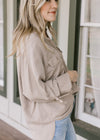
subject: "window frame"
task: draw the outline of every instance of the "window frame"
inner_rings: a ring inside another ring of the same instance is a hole
[[[83,111],[84,106],[84,102],[83,104],[85,96],[84,92],[85,94],[85,91],[84,91],[86,87],[88,87],[92,88],[92,86],[89,86],[85,84],[86,68],[87,58],[91,57],[89,56],[91,55],[87,55],[88,43],[88,33],[89,27],[93,27],[97,28],[100,27],[100,23],[98,27],[98,23],[94,23],[90,22],[89,24],[89,22],[85,22],[85,7],[84,9],[85,3],[85,2],[87,2],[82,0],[82,6],[81,13],[80,28],[82,28],[82,51],[80,47],[81,52],[84,52],[81,55],[81,68],[80,72],[82,73],[82,75],[80,74],[80,87],[83,87],[80,89],[79,98],[82,101],[80,102],[79,100],[80,108],[79,106],[78,118],[79,118],[84,121],[91,124],[99,128],[100,126],[100,119],[94,116]],[[94,125],[94,121],[95,121],[95,125]]]
[[[3,68],[4,66],[4,88],[3,89],[5,90],[1,91],[0,89],[0,95],[5,96],[3,97],[7,97],[7,56],[6,58],[7,54],[7,1],[5,0],[3,0],[3,49],[4,47],[3,55],[4,63]]]
[[[68,65],[69,69],[73,69],[79,71],[79,63],[80,63],[78,59],[80,59],[79,41],[80,31],[80,18],[82,21],[81,17],[82,18],[80,14],[81,13],[80,11],[84,9],[81,9],[82,4],[82,0],[76,0],[76,7],[72,8],[74,4],[75,6],[75,1],[71,1],[70,4],[70,11],[69,28],[69,37],[68,41],[69,39],[68,46]],[[95,126],[94,126],[87,122],[84,121],[86,120],[82,120],[78,118],[77,117],[77,109],[78,107],[77,100],[79,100],[78,97],[75,96],[75,105],[73,109],[72,116],[71,114],[71,119],[73,123],[76,133],[81,136],[89,140],[99,140],[100,138],[100,128],[98,128]],[[72,33],[72,28],[74,30],[73,32]],[[75,31],[75,34],[73,34],[74,31]]]

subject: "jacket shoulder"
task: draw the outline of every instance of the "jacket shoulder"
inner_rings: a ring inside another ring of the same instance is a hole
[[[33,47],[35,44],[42,45],[42,42],[39,36],[36,32],[35,32],[31,33],[31,34],[27,36],[26,43],[31,44],[31,42]]]
[[[23,56],[27,54],[25,53],[30,53],[31,51],[35,51],[33,52],[40,54],[38,53],[43,53],[44,55],[44,50],[45,52],[44,46],[37,32],[34,32],[30,33],[30,34],[26,36],[25,40],[21,40],[20,49],[21,55],[23,55]]]
[[[30,33],[30,34],[26,36],[25,40],[22,40],[21,43],[20,47],[21,49],[20,48],[21,54],[25,55],[23,54],[27,54],[24,52],[28,52],[27,53],[34,50],[35,52],[38,51],[42,51],[43,45],[43,44],[39,36],[36,32],[32,32],[34,33]]]

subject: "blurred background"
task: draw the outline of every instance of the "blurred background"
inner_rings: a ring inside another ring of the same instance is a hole
[[[77,138],[79,140],[100,140],[100,0],[65,0],[63,1],[59,1],[59,6],[56,20],[53,24],[53,26],[57,32],[57,36],[58,46],[62,51],[65,62],[69,69],[73,70],[77,70],[79,74],[78,84],[80,88],[79,92],[75,95],[75,105],[72,113],[71,118],[75,127]],[[11,53],[12,45],[12,32],[16,26],[18,21],[19,15],[19,8],[20,0],[0,0],[0,123],[1,121],[0,129],[3,124],[2,122],[6,122],[6,124],[12,127],[20,132],[24,135],[24,140],[25,140],[25,135],[27,140],[27,137],[31,138],[31,135],[27,128],[20,102],[17,77],[16,61],[13,56],[8,58],[6,56]],[[0,136],[2,135],[2,140],[5,134],[2,134],[2,131],[0,131]],[[15,140],[18,134],[14,137],[8,140]],[[4,130],[6,133],[6,125],[4,125]],[[23,139],[21,137],[17,140]]]

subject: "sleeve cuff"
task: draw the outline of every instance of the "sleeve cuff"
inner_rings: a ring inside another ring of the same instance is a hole
[[[59,89],[61,94],[68,92],[72,89],[72,85],[70,77],[68,73],[66,73],[56,78]]]

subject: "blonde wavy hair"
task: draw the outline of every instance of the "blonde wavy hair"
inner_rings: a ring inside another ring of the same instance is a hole
[[[49,22],[45,21],[43,17],[41,16],[40,11],[41,8],[46,1],[47,0],[21,0],[20,3],[19,20],[17,25],[13,32],[12,50],[12,53],[7,57],[14,55],[16,52],[18,48],[20,51],[20,43],[21,39],[25,40],[25,37],[29,34],[35,31],[37,32],[40,37],[41,40],[44,45],[45,48],[48,49],[44,40],[45,32],[47,35],[47,29],[48,29],[52,36],[52,40],[53,38],[55,42],[57,45],[56,34],[55,29],[52,27],[51,22]]]

